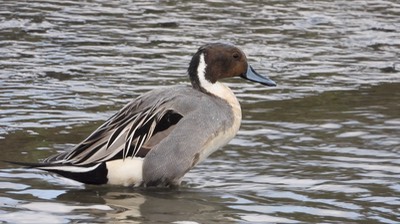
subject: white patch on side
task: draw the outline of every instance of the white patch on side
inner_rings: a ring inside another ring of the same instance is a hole
[[[210,93],[226,101],[231,107],[233,114],[234,121],[232,126],[224,132],[218,133],[218,135],[210,141],[204,146],[202,151],[200,155],[198,163],[202,162],[205,159],[212,153],[221,147],[227,144],[236,134],[239,130],[242,116],[241,112],[241,108],[239,103],[236,97],[230,88],[219,82],[212,83],[205,78],[206,66],[207,66],[204,59],[204,54],[200,54],[200,60],[197,71],[198,76],[200,84],[200,86]]]
[[[106,162],[106,166],[108,171],[107,179],[108,177],[108,184],[116,185],[131,186],[138,186],[142,183],[143,179],[142,174],[143,162],[143,158],[132,157],[128,157],[124,160],[120,159],[121,160],[115,160]]]
[[[100,163],[90,167],[68,166],[57,166],[41,167],[37,167],[38,169],[47,170],[57,170],[74,173],[82,173],[89,172],[97,168],[100,164]]]

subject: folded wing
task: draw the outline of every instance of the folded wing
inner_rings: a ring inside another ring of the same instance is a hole
[[[166,103],[171,100],[167,97],[144,107],[141,97],[127,105],[108,120],[83,141],[74,147],[71,151],[55,155],[44,160],[43,163],[58,164],[66,164],[82,166],[95,163],[99,163],[115,159],[125,159],[128,157],[145,157],[149,150],[167,136],[183,116],[177,112]]]

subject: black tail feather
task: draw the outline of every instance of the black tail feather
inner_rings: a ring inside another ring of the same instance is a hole
[[[102,184],[106,184],[108,181],[107,177],[108,171],[105,163],[97,164],[91,164],[80,166],[69,164],[40,163],[33,163],[10,161],[3,161],[4,162],[12,164],[22,166],[29,169],[38,169],[50,172],[55,173],[62,176],[82,183],[98,185]]]

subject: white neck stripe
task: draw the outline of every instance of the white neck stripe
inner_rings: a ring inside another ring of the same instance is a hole
[[[204,53],[200,55],[200,57],[199,64],[197,70],[197,75],[199,80],[199,84],[201,88],[202,88],[208,92],[223,99],[226,97],[224,91],[227,88],[222,83],[218,82],[212,83],[208,80],[205,78],[206,70],[207,65],[204,58]]]
[[[203,52],[200,56],[199,64],[197,68],[197,75],[199,79],[199,83],[202,88],[207,89],[208,86],[212,85],[212,83],[208,81],[205,77],[206,70],[207,64],[205,63],[204,54]]]

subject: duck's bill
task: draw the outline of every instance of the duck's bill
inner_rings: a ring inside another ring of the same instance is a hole
[[[259,83],[264,85],[271,86],[276,86],[277,84],[269,78],[268,77],[259,75],[253,68],[249,65],[247,69],[247,72],[241,75],[241,77],[247,80]]]

